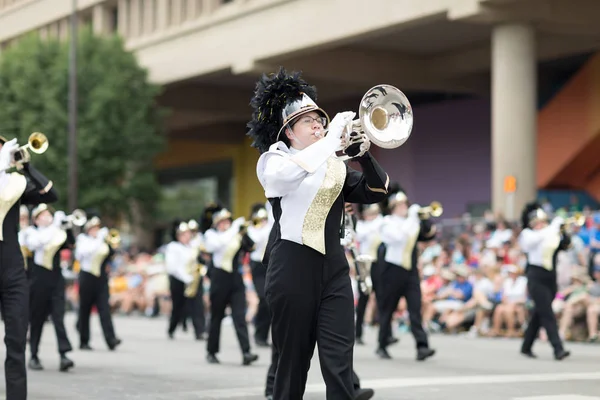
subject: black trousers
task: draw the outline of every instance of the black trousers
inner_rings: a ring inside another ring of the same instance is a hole
[[[381,264],[383,268],[381,272],[381,279],[379,287],[379,292],[381,308],[379,338],[379,347],[385,349],[388,345],[391,334],[391,322],[395,311],[401,298],[405,296],[407,305],[412,333],[415,340],[417,349],[428,347],[428,339],[422,325],[421,304],[422,297],[421,294],[420,282],[417,270],[407,270],[399,266],[387,262]]]
[[[79,297],[80,301],[79,314],[79,324],[80,344],[85,345],[89,344],[90,336],[90,318],[92,307],[96,306],[105,340],[109,346],[115,342],[116,338],[109,305],[109,293],[108,280],[106,276],[102,276],[98,277],[85,271],[81,271],[79,275]]]
[[[247,305],[246,298],[246,289],[243,280],[242,275],[235,270],[230,273],[216,267],[211,269],[210,277],[211,281],[210,295],[211,307],[211,316],[207,346],[207,352],[214,355],[220,351],[220,339],[221,323],[224,317],[227,306],[230,306],[234,326],[238,340],[242,353],[246,353],[250,351],[250,345],[247,325],[245,317]]]
[[[186,312],[186,308],[189,308],[189,315],[191,315],[196,337],[199,337],[204,331],[204,325],[205,325],[203,304],[202,297],[202,285],[199,286],[196,296],[193,298],[187,298],[185,295],[185,286],[184,282],[172,276],[169,276],[172,307],[168,331],[171,336],[174,333],[178,325],[183,322]]]
[[[558,332],[557,322],[552,308],[552,304],[557,292],[557,287],[556,274],[536,266],[528,266],[527,271],[527,275],[528,281],[527,285],[529,295],[533,301],[534,305],[522,345],[522,351],[526,352],[530,352],[537,337],[541,326],[545,329],[550,343],[554,349],[554,352],[557,353],[563,350],[563,345]]]
[[[30,349],[32,358],[37,357],[43,328],[48,316],[50,316],[55,329],[59,353],[63,355],[73,349],[68,338],[64,324],[65,304],[65,281],[60,270],[49,270],[34,263],[31,273],[30,302]]]
[[[268,370],[267,375],[265,391],[265,396],[272,396],[273,394],[274,383],[278,360],[278,354],[274,347],[272,347],[272,356],[271,363]],[[360,379],[353,369],[352,374],[352,380],[355,391],[356,390],[360,389]]]
[[[326,400],[352,400],[354,396],[354,388],[352,380],[354,335],[354,305],[348,264],[340,246],[339,252],[330,254],[326,257],[312,249],[286,240],[280,240],[273,245],[270,258],[266,281],[266,296],[272,315],[272,338],[274,347],[279,354],[274,384],[274,400],[300,400],[303,396],[311,360],[316,345],[318,346],[321,370],[327,388]]]
[[[356,307],[356,311],[355,334],[356,338],[362,338],[363,330],[364,318],[366,309],[369,299],[369,295],[363,293],[359,285],[359,295],[358,302]]]
[[[254,319],[255,330],[254,337],[256,342],[267,342],[270,328],[270,323],[271,317],[265,295],[265,290],[266,268],[261,262],[251,261],[250,265],[251,265],[252,276],[255,289],[259,300],[258,309]]]
[[[0,310],[4,321],[5,335],[6,356],[4,365],[6,394],[6,400],[25,400],[27,396],[27,376],[25,358],[29,309],[29,285],[21,253],[16,245],[14,249],[8,249],[4,243],[0,241]]]

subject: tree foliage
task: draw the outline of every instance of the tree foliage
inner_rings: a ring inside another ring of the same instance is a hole
[[[120,37],[97,37],[88,29],[82,29],[78,37],[78,128],[77,133],[79,194],[78,199],[79,208],[99,210],[104,217],[119,218],[123,213],[129,217],[132,202],[137,202],[145,213],[153,213],[160,196],[160,188],[154,175],[152,161],[164,143],[163,127],[164,111],[157,106],[155,100],[160,88],[148,82],[147,72],[139,66],[133,54],[126,51]],[[43,132],[49,139],[50,148],[42,155],[32,154],[32,163],[53,181],[59,191],[60,198],[57,207],[66,209],[68,194],[68,87],[69,43],[42,39],[32,34],[0,55],[0,134],[8,138],[17,137],[20,145],[26,144],[28,136],[33,132]]]

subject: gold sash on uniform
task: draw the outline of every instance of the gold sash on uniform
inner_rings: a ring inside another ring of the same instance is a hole
[[[61,229],[57,228],[55,229],[56,233],[52,237],[49,243],[46,244],[43,250],[43,257],[41,266],[49,270],[53,270],[53,261],[56,254],[65,242],[67,238],[66,232]]]
[[[412,254],[420,232],[420,225],[419,228],[409,235],[408,240],[403,250],[401,264],[402,267],[409,271],[413,268],[412,261]]]
[[[13,206],[22,196],[26,188],[27,183],[26,179],[23,175],[16,173],[10,173],[8,176],[8,182],[0,193],[0,241],[4,241],[3,234],[3,225],[5,217]]]
[[[560,244],[560,234],[556,232],[548,232],[542,243],[542,267],[550,272],[553,268],[553,258],[556,251]]]
[[[241,235],[237,234],[228,244],[225,249],[220,267],[224,270],[230,273],[233,271],[233,259],[241,246]]]
[[[96,253],[92,256],[90,268],[90,273],[96,277],[100,277],[101,273],[102,264],[110,252],[108,244],[102,243],[100,247]]]

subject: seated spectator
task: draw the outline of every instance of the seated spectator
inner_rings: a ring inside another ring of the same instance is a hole
[[[573,337],[571,330],[575,319],[586,314],[589,299],[588,292],[588,284],[590,281],[588,274],[582,267],[576,271],[572,277],[572,284],[561,292],[562,301],[561,308],[561,315],[559,321],[559,335],[564,339]]]
[[[433,304],[435,311],[441,314],[439,320],[443,327],[449,327],[449,329],[455,329],[464,319],[464,304],[471,299],[473,291],[473,285],[468,281],[470,270],[466,265],[461,264],[454,266],[453,271],[456,276],[455,280],[450,283],[447,287],[443,288],[439,291]]]
[[[474,323],[469,332],[470,336],[475,336],[488,333],[489,319],[492,316],[496,306],[501,302],[503,279],[495,265],[488,265],[480,268],[474,271],[473,296],[464,306],[464,311],[467,312],[466,317],[468,317],[468,311],[474,312]]]
[[[527,278],[523,276],[519,267],[511,264],[504,268],[508,276],[503,280],[501,302],[496,306],[493,317],[493,325],[489,336],[499,336],[503,325],[506,326],[506,336],[511,337],[515,337],[519,336],[516,331],[517,322],[522,327],[525,322],[525,303],[527,299]]]
[[[594,280],[588,284],[588,288],[589,302],[586,315],[587,319],[588,333],[588,340],[591,342],[597,342],[599,339],[598,331],[600,316],[600,266],[596,266],[593,271],[593,276]]]

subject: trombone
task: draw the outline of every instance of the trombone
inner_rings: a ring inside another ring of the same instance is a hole
[[[440,217],[443,213],[443,208],[440,202],[434,201],[432,202],[431,202],[429,206],[423,207],[419,210],[419,217],[422,219],[427,219],[431,217]]]
[[[8,169],[14,167],[18,169],[22,168],[24,164],[29,162],[31,158],[28,148],[32,152],[36,154],[42,154],[48,149],[49,145],[47,137],[42,133],[38,132],[34,132],[29,136],[27,144],[22,146],[18,148],[14,154],[13,159],[13,163]]]

